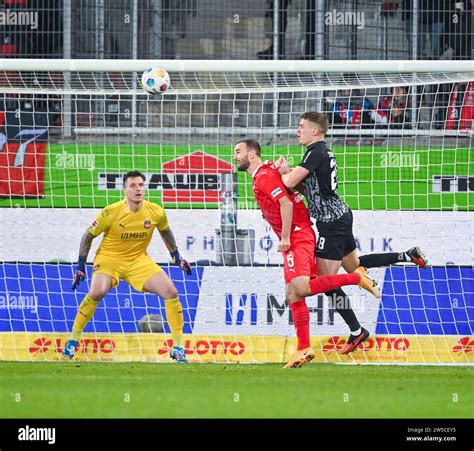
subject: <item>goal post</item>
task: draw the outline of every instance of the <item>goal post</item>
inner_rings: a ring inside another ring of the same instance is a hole
[[[293,353],[296,343],[292,318],[284,296],[283,273],[275,236],[263,219],[254,200],[250,175],[236,172],[232,163],[233,146],[241,138],[254,138],[262,143],[264,159],[273,160],[284,154],[292,166],[298,164],[304,152],[294,136],[299,118],[304,111],[318,110],[327,114],[331,125],[326,141],[338,160],[339,193],[354,212],[354,229],[359,254],[400,252],[419,245],[427,254],[432,266],[425,270],[406,264],[370,270],[383,289],[381,301],[371,298],[356,288],[347,290],[359,321],[371,332],[371,339],[348,357],[340,353],[349,331],[323,295],[309,298],[312,342],[319,362],[354,363],[473,364],[474,313],[472,232],[474,201],[473,121],[474,117],[474,67],[471,61],[348,61],[52,60],[0,59],[0,200],[2,259],[0,270],[0,360],[57,360],[91,277],[92,261],[101,238],[95,239],[89,256],[87,279],[75,293],[69,290],[81,235],[100,209],[121,199],[121,177],[131,169],[146,173],[148,199],[164,206],[181,253],[193,264],[193,275],[188,277],[170,263],[168,251],[158,237],[154,238],[148,252],[174,280],[184,307],[186,344],[191,362],[283,362]],[[102,300],[81,341],[76,359],[167,362],[170,339],[163,299],[136,292],[123,281]],[[151,96],[140,88],[139,75],[150,66],[164,67],[171,75],[171,88],[160,96]]]
[[[154,60],[98,59],[42,59],[0,58],[1,70],[28,71],[43,71],[50,72],[54,71],[71,72],[75,71],[84,72],[141,72],[150,67],[164,67],[170,72],[246,73],[250,72],[263,73],[279,72],[284,73],[408,73],[473,73],[472,61],[432,60],[287,60],[178,60],[174,59]]]

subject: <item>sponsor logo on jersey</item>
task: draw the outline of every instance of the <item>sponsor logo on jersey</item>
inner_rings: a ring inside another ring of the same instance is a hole
[[[278,187],[271,192],[271,196],[274,198],[280,194],[282,193],[282,189],[279,187]]]
[[[147,229],[151,228],[151,221],[149,220],[145,220],[144,223],[144,228]]]
[[[121,239],[139,239],[143,238],[147,236],[147,232],[127,232],[121,234]]]

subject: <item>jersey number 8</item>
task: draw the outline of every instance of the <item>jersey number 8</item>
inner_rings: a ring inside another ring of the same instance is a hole
[[[319,250],[323,250],[325,245],[325,237],[321,236],[320,235],[317,243],[317,247]]]

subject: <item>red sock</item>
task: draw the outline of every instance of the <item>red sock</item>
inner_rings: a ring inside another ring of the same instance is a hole
[[[319,276],[315,278],[310,280],[310,287],[312,295],[320,293],[324,293],[347,285],[358,285],[360,281],[360,275],[357,273],[351,273],[349,274],[331,275],[327,275]]]
[[[310,318],[308,309],[305,300],[301,300],[289,305],[292,313],[298,341],[298,345],[297,350],[301,350],[310,346]]]

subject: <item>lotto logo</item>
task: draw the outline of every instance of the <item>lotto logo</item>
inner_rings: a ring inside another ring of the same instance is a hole
[[[52,343],[52,340],[41,337],[41,338],[36,339],[33,343],[34,346],[29,347],[29,353],[42,353],[48,351]],[[58,342],[55,346],[57,347]]]
[[[115,340],[107,339],[83,339],[79,341],[79,345],[77,351],[83,353],[112,353],[116,346]],[[49,339],[51,338],[40,337],[33,341],[33,345],[28,348],[29,353],[34,355],[50,351],[58,353],[61,353],[66,341],[59,338]]]
[[[338,352],[342,350],[346,342],[346,340],[341,337],[337,336],[329,338],[327,344],[322,347],[322,351],[325,353]]]
[[[246,349],[244,343],[239,341],[204,340],[200,340],[193,343],[187,339],[184,345],[187,355],[191,355],[195,354],[200,355],[225,355],[229,354],[235,356],[242,355]],[[159,355],[168,354],[173,345],[172,340],[167,340],[161,348],[157,351]]]
[[[471,337],[467,336],[469,337],[464,337],[460,339],[459,338],[458,344],[453,347],[452,351],[457,354],[460,355],[463,353],[467,353],[472,351],[474,348],[474,340],[471,340]]]
[[[357,350],[362,351],[373,351],[377,352],[384,351],[396,351],[403,352],[408,350],[410,346],[410,340],[404,337],[371,337],[357,347]],[[330,338],[321,350],[325,353],[340,352],[346,343],[346,339],[338,336]]]

